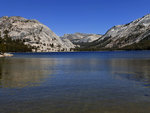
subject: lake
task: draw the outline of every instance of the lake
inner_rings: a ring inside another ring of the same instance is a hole
[[[15,53],[14,57],[8,58],[0,58],[0,113],[149,113],[150,111],[150,51],[106,51],[104,52],[72,52],[50,53]]]

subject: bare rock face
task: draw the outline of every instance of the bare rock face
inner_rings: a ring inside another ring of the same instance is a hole
[[[101,37],[102,37],[102,35],[94,34],[78,33],[74,33],[76,34],[65,34],[63,37],[63,38],[68,39],[74,44],[87,43],[89,43],[98,39]]]
[[[70,49],[76,47],[68,40],[64,41],[46,26],[42,24],[36,20],[29,20],[22,17],[12,16],[14,17],[9,17],[5,16],[5,17],[0,18],[0,34],[2,38],[4,35],[4,33],[7,29],[8,35],[8,36],[12,38],[13,39],[22,39],[26,45],[29,45],[38,49],[34,50],[32,51],[42,52],[49,52],[66,51],[70,51]]]
[[[120,25],[112,27],[106,34],[99,39],[98,39],[96,43],[98,44],[96,45],[95,46],[103,48],[120,48],[134,44],[134,43],[138,43],[143,40],[147,40],[149,39],[150,41],[150,14],[148,15],[147,15],[132,22],[124,25]]]

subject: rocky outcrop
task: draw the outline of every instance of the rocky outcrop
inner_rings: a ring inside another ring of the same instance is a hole
[[[13,55],[14,54],[7,53],[3,53],[5,54],[0,53],[0,57],[12,57]]]
[[[52,31],[46,26],[42,24],[36,20],[29,20],[22,17],[15,16],[11,17],[9,17],[5,16],[5,17],[0,18],[0,33],[1,37],[5,37],[4,36],[7,30],[7,35],[13,39],[20,39],[24,41],[24,44],[37,48],[32,51],[41,52],[45,52],[70,51],[72,47],[73,49],[75,46],[67,39],[63,40]]]
[[[74,44],[76,45],[80,45],[82,43],[89,43],[94,41],[100,38],[101,36],[102,38],[102,35],[94,34],[78,33],[74,33],[76,34],[65,34],[63,37],[63,38],[68,39]]]
[[[0,18],[0,37],[4,37],[6,34],[13,39],[19,39],[23,40],[25,45],[28,45],[34,47],[33,51],[38,52],[44,52],[71,51],[73,47],[74,48],[76,47],[79,49],[89,48],[92,50],[109,49],[119,49],[126,48],[126,46],[129,50],[131,48],[138,49],[136,48],[145,49],[150,49],[150,14],[143,17],[124,25],[118,25],[113,27],[109,30],[104,35],[92,34],[79,33],[71,34],[66,34],[62,37],[59,37],[46,26],[42,24],[36,20],[30,20],[20,17],[12,16],[14,17],[4,17]],[[144,47],[140,47],[143,46],[144,44]]]
[[[132,22],[124,25],[120,25],[112,27],[105,35],[100,38],[95,42],[93,42],[93,44],[91,45],[93,45],[98,48],[121,48],[131,45],[139,43],[144,40],[150,40],[150,14],[148,15],[147,15]],[[94,44],[95,43],[95,46]]]

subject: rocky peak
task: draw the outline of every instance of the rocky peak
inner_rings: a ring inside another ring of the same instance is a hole
[[[37,50],[38,52],[42,52],[59,51],[70,51],[71,48],[74,48],[74,45],[69,42],[69,40],[64,42],[64,41],[46,26],[42,24],[36,20],[29,20],[22,17],[17,16],[7,17],[9,16],[5,16],[1,18],[0,19],[0,31],[1,37],[3,37],[6,30],[8,31],[8,36],[12,38],[13,39],[21,39],[25,41],[24,43],[27,45],[33,46],[38,49]],[[70,43],[68,47],[68,44],[66,42]]]
[[[76,32],[78,33],[70,34],[64,34],[63,38],[69,39],[72,43],[77,44],[84,43],[88,43],[96,40],[100,38],[101,37],[103,36],[98,34],[92,34],[82,33]]]
[[[150,23],[150,14],[146,15],[143,17],[136,20],[130,23],[134,24],[138,24],[147,25],[145,24],[149,25]]]
[[[125,46],[130,45],[134,43],[137,43],[142,40],[149,35],[150,35],[150,14],[149,14],[145,16],[134,21],[133,21],[130,23],[123,25],[118,25],[113,27],[109,30],[108,31],[108,32],[97,41],[99,41],[99,45],[100,47],[109,48],[119,48],[117,47],[121,48]]]

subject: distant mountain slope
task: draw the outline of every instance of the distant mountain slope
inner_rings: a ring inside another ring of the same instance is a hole
[[[105,35],[104,35],[100,38],[98,40],[94,41],[87,46],[86,45],[86,49],[89,48],[94,48],[98,50],[99,49],[146,49],[150,48],[149,42],[150,40],[150,14],[149,14],[130,23],[124,25],[120,25],[112,27],[111,29],[107,31]]]
[[[42,52],[65,51],[69,51],[76,47],[78,48],[75,50],[92,50],[90,51],[99,50],[113,50],[120,49],[127,50],[138,49],[142,50],[146,49],[150,49],[150,14],[143,17],[124,25],[122,25],[114,26],[103,35],[93,34],[78,33],[72,34],[66,34],[62,37],[59,37],[46,26],[42,24],[36,20],[29,20],[22,17],[12,16],[14,17],[7,17],[7,16],[0,18],[0,37],[5,38],[3,37],[7,35],[10,38],[14,40],[20,39],[18,40],[20,41],[22,40],[25,45],[29,45],[29,47],[34,48],[33,51]]]
[[[53,32],[46,26],[42,24],[36,20],[29,20],[22,17],[15,16],[11,17],[9,17],[5,16],[5,17],[0,18],[0,37],[4,37],[6,31],[7,31],[7,35],[14,40],[17,39],[23,40],[24,42],[24,44],[29,45],[36,48],[37,49],[32,51],[43,52],[60,51],[70,51],[71,48],[74,48],[74,45],[68,40],[67,39],[64,41]]]
[[[94,41],[100,38],[101,36],[102,38],[102,35],[94,34],[79,33],[73,33],[75,34],[63,34],[65,35],[61,38],[69,39],[72,43],[76,45],[80,45],[85,43],[89,43]]]

